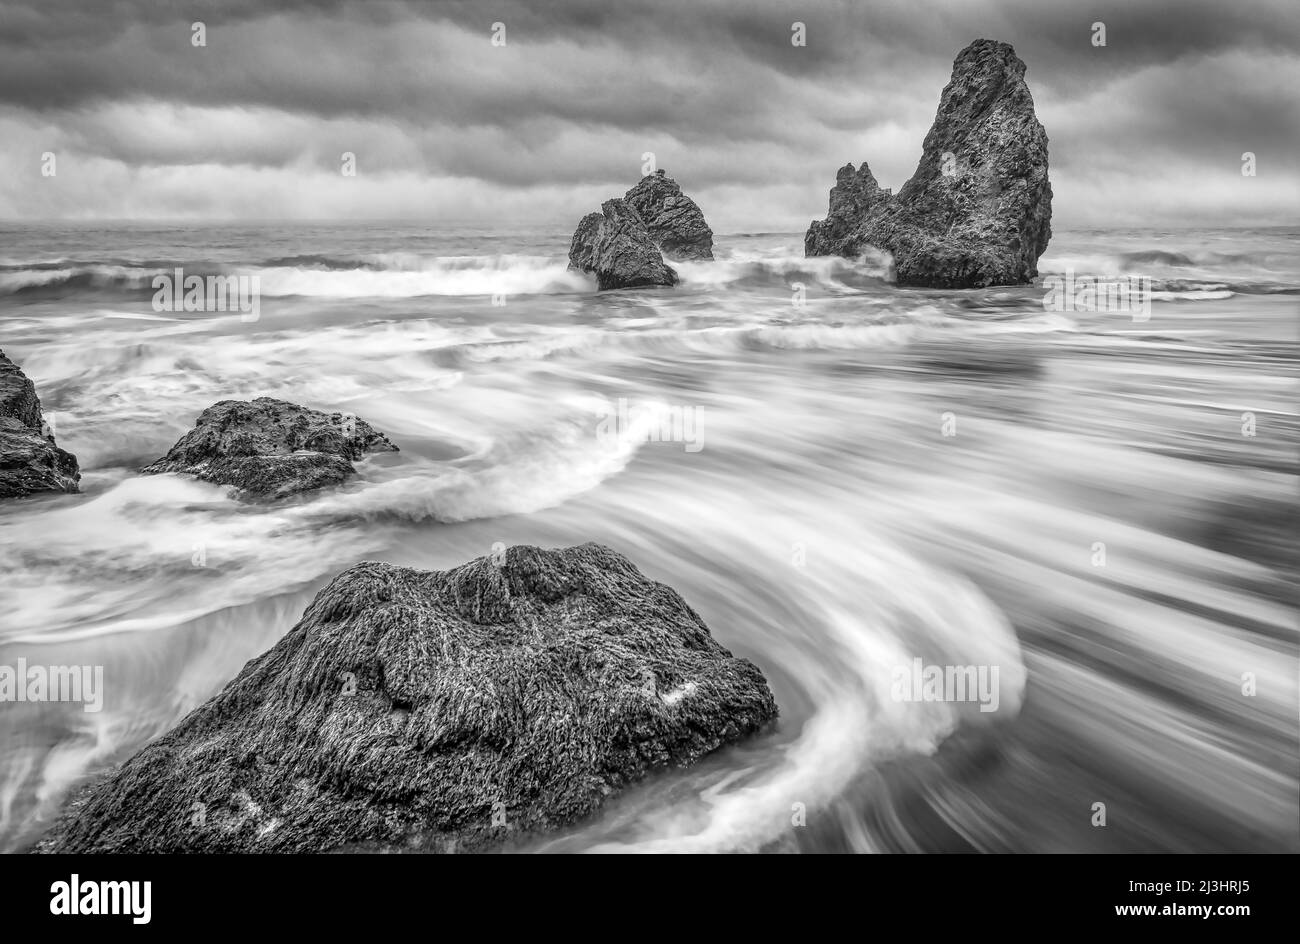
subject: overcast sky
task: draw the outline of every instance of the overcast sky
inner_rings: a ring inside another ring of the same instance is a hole
[[[897,189],[913,171],[956,52],[979,36],[1010,42],[1028,66],[1027,79],[1049,139],[1056,226],[1295,224],[1300,191],[1300,4],[1294,0],[1080,2],[1076,0],[972,0],[883,2],[659,0],[473,0],[437,3],[85,0],[3,0],[0,23],[0,218],[412,218],[451,221],[555,223],[561,231],[638,180],[646,151],[698,201],[716,231],[799,230],[823,214],[837,167],[868,160],[881,185]],[[340,173],[342,152],[356,154],[356,177]],[[191,44],[193,21],[206,24],[206,48]],[[807,46],[790,43],[795,21],[806,23]],[[1245,151],[1256,154],[1256,177],[1241,175]],[[56,154],[56,176],[41,176],[44,153]],[[1091,43],[1096,21],[1106,24],[1106,47]],[[491,45],[495,22],[505,23],[505,45]]]

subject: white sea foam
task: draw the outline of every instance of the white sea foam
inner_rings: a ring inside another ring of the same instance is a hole
[[[31,840],[79,778],[128,756],[211,695],[291,627],[322,580],[365,558],[443,569],[507,544],[607,543],[684,596],[720,643],[763,668],[782,710],[776,730],[613,799],[605,814],[541,844],[544,849],[634,851],[782,848],[1092,848],[1125,836],[1063,815],[1050,784],[1085,782],[1101,796],[1134,794],[1150,813],[1141,840],[1152,848],[1231,847],[1247,834],[1294,846],[1295,772],[1277,763],[1293,744],[1296,672],[1279,647],[1295,633],[1279,565],[1294,497],[1294,387],[1281,366],[1293,352],[1294,308],[1283,299],[1229,293],[1243,264],[1185,250],[1207,272],[1171,266],[1162,291],[1198,293],[1194,302],[1161,304],[1150,323],[1043,312],[1034,287],[951,293],[895,290],[876,264],[800,257],[797,237],[770,238],[738,254],[720,237],[717,263],[684,264],[677,291],[603,293],[566,270],[561,240],[502,256],[454,256],[454,247],[408,252],[388,234],[350,255],[306,244],[300,257],[246,251],[277,277],[261,323],[149,316],[148,297],[82,301],[49,278],[1,310],[6,349],[36,382],[61,444],[81,458],[85,493],[0,501],[0,663],[19,653],[52,664],[104,663],[107,698],[93,722],[38,705],[0,713],[0,848]],[[402,452],[359,460],[353,480],[299,501],[255,506],[181,475],[137,476],[216,400],[266,395],[358,415],[390,435]],[[917,657],[927,664],[999,665],[999,710],[892,699],[892,669]],[[610,442],[596,435],[600,411],[624,398],[640,404],[644,424],[688,407],[706,416],[702,450],[691,453],[630,428]],[[111,265],[86,277],[147,290],[149,267]],[[1105,235],[1094,240],[1104,273],[1129,244]],[[1095,246],[1057,237],[1064,259],[1083,260]],[[1245,671],[1259,678],[1257,697],[1239,695]],[[793,282],[809,288],[806,306],[792,304]],[[915,777],[900,794],[889,770]],[[472,295],[508,294],[503,307]],[[1260,435],[1241,432],[1248,409]]]

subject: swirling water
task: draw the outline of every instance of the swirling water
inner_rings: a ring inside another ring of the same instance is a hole
[[[1151,277],[1150,318],[1087,310],[1045,311],[1043,285],[951,292],[900,289],[888,283],[885,260],[803,260],[799,233],[720,235],[718,262],[682,265],[678,289],[602,293],[564,267],[567,233],[375,225],[5,226],[0,229],[0,346],[34,378],[61,445],[80,457],[83,493],[0,503],[0,664],[103,665],[103,710],[66,703],[0,703],[0,849],[24,849],[57,812],[68,791],[166,730],[288,630],[314,592],[339,570],[364,558],[442,569],[510,544],[607,543],[680,592],[728,648],[760,664],[783,713],[773,732],[627,791],[594,821],[529,847],[545,851],[1297,851],[1297,361],[1298,231],[1080,232],[1056,235],[1041,272]],[[137,476],[215,400],[267,395],[357,415],[389,434],[403,451],[364,460],[351,483],[304,501],[255,507],[183,476]],[[187,274],[256,273],[260,314],[156,312],[150,280],[179,266]],[[999,667],[998,705],[895,700],[894,667],[923,663]],[[635,420],[609,436],[607,418],[622,405]],[[654,441],[661,426],[684,441]]]

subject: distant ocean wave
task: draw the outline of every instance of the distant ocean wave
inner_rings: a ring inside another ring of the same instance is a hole
[[[110,292],[147,296],[153,292],[154,279],[159,276],[174,278],[178,269],[186,276],[256,276],[263,297],[335,297],[339,298],[553,294],[592,291],[595,284],[581,274],[568,271],[565,261],[546,257],[505,255],[501,256],[404,258],[396,254],[386,259],[379,257],[350,259],[324,256],[291,257],[271,260],[265,265],[236,266],[188,265],[184,263],[123,265],[96,263],[78,263],[55,267],[40,265],[0,268],[0,295],[60,297],[81,292]]]
[[[185,276],[257,276],[262,296],[359,298],[569,294],[595,291],[594,279],[568,269],[566,259],[541,255],[425,256],[401,252],[352,256],[304,255],[271,258],[257,265],[233,266],[156,262],[138,264],[67,262],[0,267],[0,295],[63,296],[81,291],[150,294],[156,276],[174,277],[179,268]],[[712,262],[673,262],[685,286],[698,288],[779,286],[790,290],[796,283],[840,290],[883,284],[888,272],[888,259],[850,260],[831,257],[806,259],[801,256],[766,258],[744,256]]]
[[[1294,257],[1286,253],[1261,252],[1249,253],[1216,250],[1200,246],[1186,249],[1145,248],[1116,251],[1049,253],[1039,261],[1040,277],[1070,274],[1104,279],[1129,277],[1146,278],[1156,300],[1222,300],[1234,294],[1255,295],[1300,294],[1300,281],[1297,277]]]
[[[279,253],[227,263],[161,258],[78,258],[8,259],[0,266],[0,296],[59,298],[84,292],[148,298],[157,275],[174,276],[178,268],[187,276],[256,275],[263,297],[376,298],[557,295],[594,293],[594,278],[569,270],[564,255],[525,252],[487,255],[451,255],[404,251]],[[1300,294],[1294,259],[1275,253],[1250,254],[1200,248],[1154,248],[1049,254],[1039,264],[1041,277],[1070,273],[1098,278],[1145,277],[1158,300],[1219,300],[1234,295]],[[891,277],[889,255],[870,251],[859,258],[805,257],[792,237],[763,249],[749,248],[758,234],[740,234],[742,245],[721,248],[716,262],[671,261],[687,290],[744,289],[818,290],[834,293],[868,292],[888,287]]]

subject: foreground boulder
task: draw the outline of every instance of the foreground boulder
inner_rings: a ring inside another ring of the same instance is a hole
[[[355,417],[339,413],[328,414],[264,396],[251,401],[224,400],[203,411],[192,430],[184,435],[165,455],[142,470],[146,474],[174,472],[191,474],[204,481],[237,487],[241,497],[259,500],[273,500],[324,486],[339,484],[355,473],[352,463],[368,452],[397,451],[397,447],[367,423]]]
[[[646,176],[625,195],[624,200],[640,217],[645,224],[651,237],[665,257],[672,260],[700,261],[713,259],[713,234],[698,206],[682,192],[680,186],[661,169]]]
[[[658,769],[691,764],[710,752],[763,728],[778,712],[760,669],[717,644],[698,615],[671,588],[647,579],[626,558],[602,546],[588,544],[556,551],[520,546],[440,573],[367,562],[344,571],[316,596],[297,625],[269,651],[249,662],[225,689],[77,798],[37,849],[60,852],[306,852],[342,848],[484,849],[577,822],[594,813],[612,793]]]
[[[0,498],[15,497],[46,491],[74,493],[79,490],[79,467],[75,456],[57,446],[53,433],[48,430],[34,383],[0,350]]]
[[[664,262],[662,255],[641,218],[623,199],[611,199],[602,204],[602,212],[589,214],[580,222],[571,242],[568,268],[595,274],[599,290],[653,286],[672,286],[678,282],[677,273]]]
[[[896,278],[899,285],[957,288],[1026,283],[1037,276],[1037,261],[1050,241],[1051,196],[1046,133],[1035,115],[1032,98],[1024,80],[1025,66],[1008,44],[980,39],[959,53],[915,173],[896,196],[878,187],[865,162],[856,173],[850,165],[839,172],[827,219],[813,223],[805,236],[805,255],[859,256],[868,246],[892,253]]]

